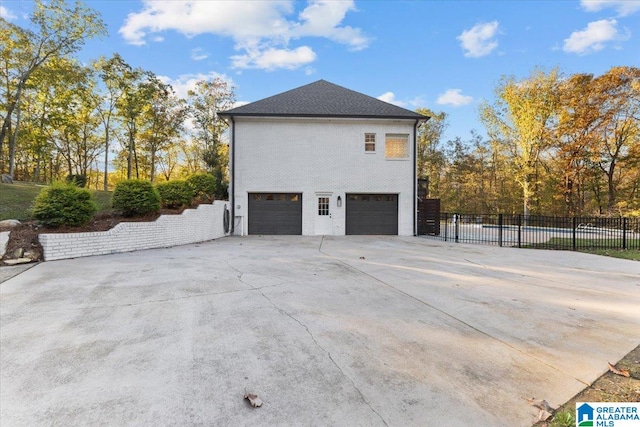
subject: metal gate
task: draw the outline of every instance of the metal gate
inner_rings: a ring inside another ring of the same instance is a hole
[[[432,235],[436,236],[440,235],[440,199],[423,199],[418,202],[418,235]]]

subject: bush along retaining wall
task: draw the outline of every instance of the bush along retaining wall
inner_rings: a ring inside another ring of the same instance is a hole
[[[225,236],[224,214],[229,202],[217,201],[212,204],[200,204],[197,209],[186,209],[181,215],[163,215],[153,222],[121,222],[111,229],[103,232],[71,233],[39,234],[39,239],[43,249],[45,261],[128,252],[139,250],[168,247],[188,244],[211,240]]]

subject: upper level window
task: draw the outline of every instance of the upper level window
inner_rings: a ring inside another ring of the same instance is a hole
[[[405,159],[409,157],[409,134],[385,134],[385,157],[392,159]]]
[[[376,135],[372,133],[365,133],[365,152],[375,152],[375,142]]]

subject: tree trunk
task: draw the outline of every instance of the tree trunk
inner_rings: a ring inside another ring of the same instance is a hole
[[[599,183],[595,182],[591,182],[591,190],[593,193],[594,198],[596,201],[598,208],[598,214],[602,214],[603,209],[602,208],[602,200],[600,188]]]
[[[108,119],[105,128],[105,148],[104,171],[104,178],[103,187],[104,191],[108,191],[108,169],[109,147],[109,122]]]
[[[41,168],[42,156],[40,152],[40,150],[39,149],[37,155],[35,159],[36,163],[36,167],[35,167],[33,180],[36,182],[40,182]]]
[[[16,125],[12,136],[10,140],[9,149],[9,175],[14,178],[15,168],[15,153],[19,131],[19,127],[21,118],[21,109],[18,103],[16,103]]]
[[[530,189],[528,183],[526,183],[522,186],[523,190],[523,208],[524,224],[527,225],[529,224],[530,208]]]
[[[6,115],[4,119],[2,127],[0,130],[0,147],[9,133],[10,135],[11,122],[11,118],[16,105],[16,102],[10,103],[6,112]],[[8,148],[11,150],[11,147]]]
[[[4,143],[3,139],[0,139],[0,173],[4,173],[5,162],[4,161],[4,154],[3,147]]]
[[[1,130],[0,131],[0,145],[4,140],[11,126],[11,118],[14,110],[17,108],[19,113],[19,104],[24,86],[32,71],[26,72],[28,73],[23,74],[18,83],[18,84],[14,100],[8,106]],[[14,164],[15,158],[10,157],[10,165],[9,167],[10,171],[9,173],[12,177],[16,165]],[[9,151],[15,153],[15,138],[10,139]],[[14,135],[19,131],[19,117],[16,120],[16,125]]]
[[[90,183],[89,172],[93,160],[90,156],[89,151],[89,145],[88,141],[91,133],[88,123],[85,123],[83,127],[82,142],[82,150],[79,154],[81,160],[79,163],[80,170],[80,174],[86,176],[86,184]]]
[[[7,167],[7,163],[6,161],[8,158],[7,159],[3,158],[2,161],[2,170],[0,170],[0,173],[5,173],[6,170],[8,173],[8,169],[5,169],[6,165]],[[9,136],[10,135],[12,134],[11,123],[9,123],[8,132]],[[10,143],[8,146],[10,147]]]
[[[135,165],[136,179],[139,179],[139,167],[138,163],[137,152],[134,147],[133,153],[135,162]]]
[[[573,185],[573,181],[572,177],[567,174],[565,178],[565,210],[566,216],[570,216],[575,215],[574,198]]]
[[[607,173],[608,185],[608,200],[607,209],[610,214],[612,212],[615,204],[615,188],[613,180],[614,176],[615,167],[615,163],[613,161]]]
[[[135,128],[135,124],[131,124],[129,128],[129,145],[128,149],[127,172],[127,179],[131,179],[132,177],[133,154],[134,150],[133,149],[133,145]]]
[[[68,175],[73,174],[73,168],[71,158],[70,144],[68,142],[68,138],[67,141],[67,155],[66,157],[68,169]]]
[[[150,180],[152,184],[154,182],[155,174],[155,150],[152,149],[150,155],[151,153],[150,162],[151,160],[150,171]]]

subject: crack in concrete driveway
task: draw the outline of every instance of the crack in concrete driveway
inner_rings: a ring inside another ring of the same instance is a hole
[[[307,325],[304,324],[290,313],[276,305],[271,298],[270,298],[261,290],[269,287],[256,288],[251,283],[245,282],[242,278],[243,274],[240,270],[233,266],[227,261],[224,262],[232,269],[238,273],[238,280],[242,283],[248,286],[253,290],[258,290],[260,293],[277,311],[291,319],[304,329],[313,342],[315,346],[327,355],[329,359],[340,372],[342,376],[349,380],[362,399],[362,402],[368,406],[380,419],[384,425],[388,425],[382,417],[367,401],[364,395],[355,383],[353,379],[346,375],[341,367],[333,358],[330,352],[320,345]]]
[[[537,363],[544,364],[551,368],[580,382],[585,386],[589,386],[590,383],[578,378],[573,377],[571,373],[563,371],[562,369],[552,365],[534,355],[522,350],[506,341],[503,340],[477,327],[470,324],[450,313],[436,307],[432,305],[428,302],[409,294],[378,278],[373,276],[345,261],[339,260],[340,262],[356,271],[368,276],[373,280],[383,285],[392,289],[402,295],[419,303],[424,305],[429,308],[451,318],[469,328],[516,351],[521,353],[526,356],[531,358]],[[465,259],[465,261],[484,267],[483,265],[471,262]],[[325,254],[326,256],[331,257],[331,255]],[[320,249],[320,253],[324,253]]]

